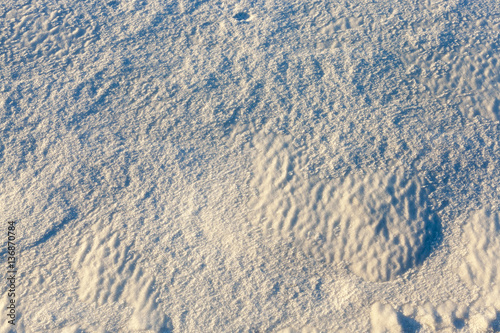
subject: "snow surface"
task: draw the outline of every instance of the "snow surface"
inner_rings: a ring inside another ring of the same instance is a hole
[[[0,215],[4,221],[15,220],[19,255],[17,332],[474,332],[500,331],[500,221],[500,3],[495,0],[344,1],[244,0],[239,2],[203,0],[85,1],[2,0],[0,4]],[[14,331],[3,315],[0,325],[1,332]],[[8,300],[4,283],[0,307],[5,308]],[[7,252],[5,243],[0,256],[6,265]]]

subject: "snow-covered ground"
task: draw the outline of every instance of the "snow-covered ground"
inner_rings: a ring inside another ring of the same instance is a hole
[[[7,221],[15,220],[17,268],[16,287],[16,326],[7,323],[8,282],[2,284],[0,331],[29,332],[500,332],[500,3],[496,0],[327,1],[249,0],[244,1],[188,0],[101,1],[2,0],[0,4],[0,198],[2,279],[8,281]]]

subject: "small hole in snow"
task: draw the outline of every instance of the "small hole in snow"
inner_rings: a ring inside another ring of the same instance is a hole
[[[241,12],[237,13],[237,14],[233,16],[233,18],[239,21],[247,20],[251,17],[250,16],[248,13],[242,12]]]

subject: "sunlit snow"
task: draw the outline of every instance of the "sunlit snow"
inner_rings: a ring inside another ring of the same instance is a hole
[[[250,0],[235,2],[204,0],[87,1],[3,0],[0,4],[0,194],[2,285],[0,332],[500,332],[500,2],[495,0],[315,1]],[[16,221],[16,318],[13,326],[8,314],[8,221]]]

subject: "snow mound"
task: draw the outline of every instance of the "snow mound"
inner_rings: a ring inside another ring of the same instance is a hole
[[[169,318],[161,312],[156,301],[158,293],[155,289],[155,279],[144,272],[137,262],[140,257],[131,250],[132,245],[120,240],[120,234],[109,227],[99,226],[96,230],[97,237],[89,236],[80,246],[74,260],[73,267],[77,272],[79,277],[79,283],[78,296],[82,301],[99,306],[104,306],[108,303],[120,302],[133,309],[128,322],[128,327],[131,331],[148,330],[160,331],[171,328]]]
[[[432,213],[427,200],[428,194],[419,177],[408,175],[403,169],[395,167],[389,174],[381,171],[368,171],[364,174],[350,174],[341,179],[321,179],[307,174],[306,167],[308,156],[299,148],[293,146],[288,139],[277,137],[255,145],[262,156],[255,158],[255,170],[252,185],[258,189],[257,198],[251,203],[257,214],[256,222],[263,225],[264,229],[278,236],[290,237],[305,247],[305,250],[319,259],[324,259],[334,263],[347,262],[351,270],[365,279],[372,281],[387,281],[421,263],[430,252],[432,243],[440,231],[440,223],[436,215]]]
[[[498,255],[500,251],[500,215],[497,209],[485,208],[476,213],[469,222],[463,228],[462,240],[468,251],[460,271],[462,279],[472,287],[476,286],[480,288],[484,296],[485,305],[489,306],[493,306],[500,311],[500,259]]]
[[[385,332],[394,333],[403,332],[403,329],[401,325],[398,320],[397,312],[389,305],[377,302],[372,305],[371,312],[371,324],[372,328],[371,332],[376,333],[387,333]]]

